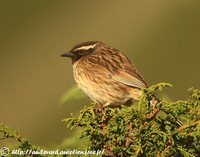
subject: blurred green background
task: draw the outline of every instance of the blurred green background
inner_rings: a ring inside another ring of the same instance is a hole
[[[119,49],[129,56],[134,62],[139,70],[143,75],[149,85],[159,82],[168,82],[173,84],[174,88],[165,90],[169,97],[174,100],[185,99],[187,95],[187,89],[192,86],[200,88],[200,74],[199,70],[200,64],[200,1],[198,0],[130,0],[121,1],[117,0],[104,0],[100,1],[84,0],[71,1],[67,0],[0,0],[0,105],[0,122],[10,126],[19,131],[20,134],[28,139],[35,144],[44,147],[55,147],[63,141],[67,137],[71,137],[69,130],[67,130],[61,120],[72,112],[76,114],[84,105],[89,104],[88,99],[67,102],[65,105],[59,105],[61,97],[75,84],[73,79],[71,62],[70,61],[60,57],[61,53],[68,50],[75,44],[82,41],[91,40],[101,40],[111,46]]]

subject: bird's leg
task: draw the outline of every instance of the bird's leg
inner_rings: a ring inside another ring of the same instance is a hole
[[[100,121],[100,125],[104,134],[108,133],[107,132],[107,120],[108,120],[106,116],[106,106],[107,108],[110,104],[111,103],[107,103],[103,105],[99,104],[96,104],[95,108],[96,106],[96,113],[100,115],[101,119]]]
[[[103,108],[105,108],[111,105],[108,101],[107,104],[106,102],[103,106]]]
[[[98,103],[96,103],[95,106],[96,109],[98,110],[102,109],[102,105]]]
[[[102,109],[100,114],[102,115],[101,118],[101,120],[100,125],[104,135],[105,134],[108,132],[107,129],[107,124],[106,111],[104,107],[103,109]]]

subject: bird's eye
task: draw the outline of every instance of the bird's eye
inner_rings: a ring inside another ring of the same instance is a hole
[[[79,51],[78,53],[79,55],[83,55],[84,53],[84,51]]]

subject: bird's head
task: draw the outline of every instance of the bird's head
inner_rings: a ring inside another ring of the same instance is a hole
[[[68,57],[72,59],[72,62],[74,62],[85,56],[92,54],[94,51],[101,43],[100,41],[87,41],[85,42],[84,42],[77,44],[68,52],[62,54],[61,57]]]

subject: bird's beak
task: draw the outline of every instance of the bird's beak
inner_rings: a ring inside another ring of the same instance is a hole
[[[68,57],[72,58],[74,55],[70,52],[66,52],[62,54],[61,53],[61,57]]]

